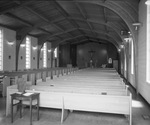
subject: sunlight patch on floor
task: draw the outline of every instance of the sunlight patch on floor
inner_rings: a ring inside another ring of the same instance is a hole
[[[136,100],[132,100],[132,107],[135,108],[140,108],[144,107],[144,106],[142,102]]]

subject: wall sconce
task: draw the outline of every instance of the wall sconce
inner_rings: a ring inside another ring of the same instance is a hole
[[[135,30],[138,30],[139,27],[142,26],[142,23],[136,22],[138,23],[134,23],[132,24],[135,28]]]
[[[121,49],[118,49],[118,52],[121,52]]]
[[[14,41],[11,42],[7,41],[7,44],[11,46],[15,45],[14,44]]]
[[[49,54],[52,50],[50,49],[48,50]]]
[[[124,45],[120,45],[120,48],[124,48]]]
[[[131,37],[132,35],[132,34],[129,30],[128,33]]]
[[[125,42],[129,42],[132,41],[132,38],[128,37],[130,38],[124,38]]]
[[[38,49],[37,48],[37,46],[31,48],[34,50]]]
[[[24,44],[20,44],[20,45],[23,49],[26,45]]]
[[[147,5],[150,5],[150,0],[148,0],[144,3]]]

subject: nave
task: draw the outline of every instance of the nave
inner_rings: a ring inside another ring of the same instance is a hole
[[[75,73],[71,73],[67,75],[56,77],[54,77],[54,79],[49,80],[46,82],[42,82],[37,84],[35,90],[33,91],[37,91],[44,86],[51,87],[50,84],[54,84],[55,89],[51,89],[51,91],[56,92],[63,91],[66,89],[66,88],[59,85],[60,83],[67,87],[67,90],[65,92],[69,93],[68,88],[69,86],[70,91],[72,84],[74,88],[73,88],[72,92],[77,93],[75,92],[81,93],[81,92],[85,94],[87,93],[86,88],[84,92],[81,83],[85,85],[85,87],[91,87],[87,85],[90,83],[81,82],[81,81],[86,81],[85,77],[89,80],[93,77],[96,79],[96,74],[101,74],[99,81],[99,84],[101,84],[100,79],[104,79],[102,80],[104,83],[104,80],[107,75],[110,77],[112,75],[110,70],[108,74],[103,71],[103,73],[96,72],[90,71],[90,73],[87,69],[86,71],[76,71]],[[76,110],[72,112],[69,112],[63,122],[64,125],[74,125],[79,124],[83,125],[87,124],[91,125],[120,125],[120,124],[124,125],[128,125],[129,123],[129,119],[123,115],[112,113],[114,114],[98,112],[76,111]],[[132,94],[132,125],[148,125],[150,122],[149,116],[150,114],[150,110],[148,105],[144,101],[140,95],[137,96],[134,90],[130,85],[129,89]],[[56,108],[52,109],[54,107],[50,108],[46,108],[40,107],[40,119],[38,122],[36,119],[36,113],[34,109],[33,112],[33,125],[44,125],[51,124],[55,125],[60,124],[61,110]],[[27,106],[23,111],[23,118],[19,119],[19,114],[18,112],[14,114],[14,123],[12,123],[16,125],[23,124],[29,124],[29,109]],[[7,116],[9,117],[5,117],[6,113],[5,108],[6,110],[6,98],[4,97],[0,99],[3,106],[1,106],[1,120],[0,122],[5,125],[11,125],[10,115]],[[106,89],[108,95],[104,95],[105,97],[110,95],[109,90]],[[76,89],[81,87],[79,85],[78,87],[78,82],[80,82],[79,84],[81,85],[82,90],[81,90]],[[96,80],[93,82],[93,86],[97,84]],[[88,74],[92,74],[90,78],[87,78]],[[110,86],[109,79],[107,79],[108,82],[104,84],[109,84]],[[74,82],[69,81],[73,81],[73,80],[78,81],[74,85]],[[78,76],[78,79],[73,79],[73,77],[75,77]],[[68,87],[67,82],[68,80],[70,84]],[[63,82],[63,78],[66,82],[66,83]],[[34,86],[30,87],[33,88]],[[42,93],[41,89],[40,92]],[[69,94],[72,95],[72,93]],[[105,74],[104,76],[102,75]],[[114,80],[114,75],[113,78]]]
[[[128,122],[124,115],[118,115],[102,113],[93,113],[77,111],[73,111],[72,113],[71,111],[68,117],[64,122],[63,124],[66,125],[128,125]],[[150,117],[145,117],[145,120],[143,116],[150,116],[150,110],[149,106],[145,102],[140,95],[136,98],[136,94],[134,90],[130,86],[130,90],[132,90],[133,99],[132,101],[133,125],[149,125],[150,123]],[[35,113],[34,111],[36,110],[33,110],[33,125],[59,125],[61,124],[59,120],[60,118],[60,112],[62,112],[58,109],[42,108],[40,108],[40,119],[38,122],[36,119]],[[19,117],[19,113],[18,111],[15,115],[15,120],[13,124],[10,121],[10,116],[8,117],[5,116],[6,101],[6,97],[0,97],[0,105],[1,103],[0,110],[0,125],[29,125],[29,108],[25,108],[24,111],[23,116],[20,120],[18,117]]]

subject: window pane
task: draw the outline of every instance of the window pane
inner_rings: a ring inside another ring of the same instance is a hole
[[[44,43],[42,50],[43,48],[43,67],[47,67],[47,43]]]
[[[147,1],[147,36],[146,49],[146,80],[149,84],[150,82],[150,41],[149,43],[150,39],[150,1]]]
[[[0,69],[2,72],[3,68],[3,33],[1,28],[0,30]]]
[[[30,60],[31,56],[31,38],[30,37],[26,37],[26,67],[27,69],[32,68],[30,66],[31,62],[31,58]]]

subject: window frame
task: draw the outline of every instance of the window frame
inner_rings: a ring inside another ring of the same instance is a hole
[[[145,34],[147,34],[146,39],[147,37],[146,44],[146,81],[149,85],[150,83],[150,1],[146,1],[145,3],[147,6],[147,23],[146,21],[147,27],[146,25],[147,29],[147,33]]]
[[[26,69],[31,69],[31,38],[28,36],[26,36],[26,41],[25,39],[26,44],[25,42],[26,46]],[[29,43],[28,44],[28,42],[29,42]]]
[[[47,66],[47,45],[46,41],[43,45],[43,67],[46,68]]]
[[[134,45],[132,37],[130,40],[131,50],[131,74],[134,75]]]
[[[3,71],[3,30],[4,29],[0,28],[0,51],[1,49],[0,54],[0,59],[1,57],[0,62],[0,71]]]
[[[57,58],[58,56],[58,50],[57,46],[54,50],[54,58]]]

